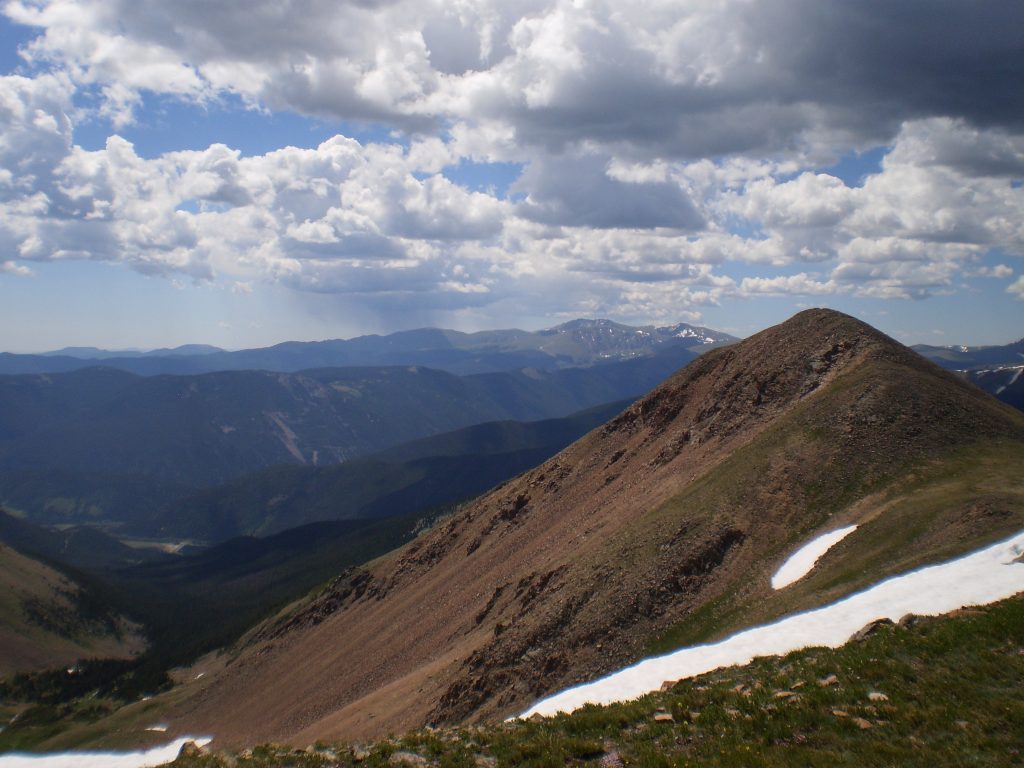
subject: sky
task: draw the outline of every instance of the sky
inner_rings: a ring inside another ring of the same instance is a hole
[[[77,345],[141,349],[199,342],[234,348],[434,326],[462,329],[547,327],[575,317],[603,317],[634,324],[692,322],[745,337],[808,306],[829,306],[856,315],[907,343],[1000,344],[1024,337],[1024,4],[1016,0],[243,0],[0,0],[0,350],[27,352]]]

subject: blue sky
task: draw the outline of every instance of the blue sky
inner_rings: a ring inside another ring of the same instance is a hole
[[[154,347],[200,342],[235,348],[436,325],[464,329],[549,326],[573,317],[607,317],[630,323],[694,322],[745,336],[809,306],[831,306],[858,316],[908,343],[1004,343],[1024,336],[1024,107],[1016,87],[1024,73],[1024,8],[1018,2],[783,0],[776,4],[739,2],[470,2],[456,8],[401,0],[381,5],[300,0],[284,18],[277,3],[184,0],[171,11],[152,0],[12,0],[0,13],[0,350],[37,351],[71,345]]]

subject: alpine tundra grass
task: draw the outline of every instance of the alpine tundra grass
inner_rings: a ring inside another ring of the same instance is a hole
[[[661,767],[676,766],[800,766],[992,766],[1024,764],[1024,703],[1018,686],[1024,677],[1024,597],[1019,596],[984,608],[964,609],[940,618],[910,618],[898,625],[882,625],[864,639],[834,650],[813,648],[717,671],[666,686],[664,690],[627,703],[586,707],[573,714],[465,728],[428,729],[368,744],[315,744],[304,750],[267,745],[237,753],[215,753],[178,757],[176,768],[312,766],[432,766],[457,768],[478,766],[548,768],[573,765]]]

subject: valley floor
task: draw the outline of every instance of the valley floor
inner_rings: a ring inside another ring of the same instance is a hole
[[[270,745],[236,754],[204,754],[178,758],[176,768],[312,766],[532,766],[536,768],[571,765],[622,766],[878,766],[1024,765],[1024,704],[1019,685],[1024,676],[1024,594],[984,608],[962,609],[942,618],[916,618],[899,625],[882,625],[863,639],[836,649],[809,649],[699,676],[629,703],[585,707],[576,713],[479,727],[418,731],[396,739],[361,745],[315,745],[304,751]]]

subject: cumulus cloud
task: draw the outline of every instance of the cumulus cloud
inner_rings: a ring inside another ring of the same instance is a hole
[[[1024,276],[1021,276],[1007,288],[1007,292],[1011,293],[1019,300],[1024,301]]]
[[[32,273],[31,269],[23,265],[20,265],[10,260],[0,262],[0,273],[24,277],[30,276]]]
[[[1006,264],[1001,264],[990,267],[984,266],[978,268],[973,274],[980,277],[986,277],[998,279],[1004,279],[1010,277],[1014,274],[1014,270]]]
[[[821,0],[783,0],[773,3],[638,0],[625,9],[619,2],[564,3],[553,0],[483,0],[454,4],[400,0],[376,3],[301,0],[284,5],[271,0],[161,3],[156,0],[9,0],[6,15],[43,32],[25,51],[33,60],[57,63],[79,81],[104,89],[115,110],[131,109],[133,92],[149,91],[202,100],[230,92],[275,108],[412,125],[437,120],[491,118],[513,125],[520,142],[559,147],[583,139],[605,143],[623,142],[644,153],[692,157],[793,148],[794,142],[812,145],[834,133],[848,140],[883,142],[904,120],[938,116],[961,117],[978,126],[1024,125],[1024,110],[1015,85],[1024,77],[1020,6],[1013,0],[914,0],[908,2]]]
[[[663,180],[622,179],[609,175],[601,158],[584,155],[565,155],[552,157],[544,155],[532,161],[512,189],[526,193],[526,200],[518,206],[518,214],[527,219],[545,224],[590,227],[601,229],[650,229],[662,227],[683,230],[694,230],[702,227],[704,221],[679,184]]]
[[[962,276],[1011,277],[1013,266],[981,267],[982,256],[997,251],[1007,260],[1024,255],[1024,108],[1016,87],[1024,78],[1024,10],[1017,0],[864,0],[779,0],[775,2],[668,0],[565,2],[558,0],[423,2],[181,0],[8,0],[2,12],[40,32],[22,51],[32,75],[0,77],[0,246],[5,272],[28,270],[32,261],[80,258],[122,262],[142,272],[224,280],[241,293],[264,280],[393,307],[480,308],[514,301],[536,305],[538,314],[564,311],[668,318],[739,295],[847,295],[916,299],[953,290]],[[71,117],[83,111],[83,93],[119,126],[126,125],[148,93],[203,104],[230,96],[254,107],[378,123],[402,133],[394,143],[365,143],[340,135],[311,148],[286,147],[251,157],[223,144],[145,158],[116,134],[98,151],[75,145]],[[505,195],[460,186],[447,171],[461,163],[504,161],[524,167]],[[843,153],[885,145],[881,167],[854,187],[826,169]],[[728,277],[737,263],[757,276]]]
[[[766,278],[760,277],[742,279],[740,290],[743,294],[755,295],[827,295],[839,292],[839,285],[833,281],[823,281],[815,279],[806,273],[801,272],[795,275]]]

